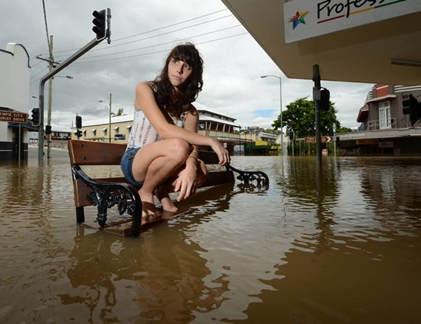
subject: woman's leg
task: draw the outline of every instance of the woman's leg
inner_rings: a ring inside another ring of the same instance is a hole
[[[156,188],[178,170],[184,163],[190,152],[190,144],[183,140],[174,138],[176,139],[168,139],[156,142],[146,146],[139,150],[134,158],[132,168],[133,175],[136,180],[143,183],[143,187],[139,190],[139,194],[142,200],[142,223],[148,222],[149,218],[156,218],[156,211],[153,200],[153,196]]]
[[[169,193],[174,192],[175,184],[178,176],[174,176],[169,178],[157,188],[156,193],[157,198],[160,200],[163,209],[162,218],[168,218],[172,216],[176,213],[178,209],[172,200],[169,196]],[[197,162],[196,187],[196,188],[201,186],[205,182],[207,175],[207,169],[206,165],[203,161],[199,160]],[[183,167],[176,172],[176,175],[184,169]]]

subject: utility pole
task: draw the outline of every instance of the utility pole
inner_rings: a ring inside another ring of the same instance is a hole
[[[111,143],[111,117],[112,109],[111,111],[112,107],[112,95],[110,92],[109,101],[109,143]]]
[[[47,126],[49,129],[47,136],[47,159],[51,159],[51,136],[52,138],[51,131],[51,124],[52,104],[52,86],[53,78],[49,78],[49,92],[48,107],[47,122]],[[51,35],[50,38],[50,45],[49,43],[50,48],[49,73],[50,71],[50,74],[53,69],[53,63],[54,59],[53,54],[53,35]]]
[[[49,131],[47,135],[47,158],[51,158],[51,126],[52,104],[52,84],[53,78],[50,78],[49,81],[48,85],[49,89],[48,102],[47,123],[46,128],[50,129],[49,130]],[[48,59],[43,58],[37,55],[37,59],[43,60],[49,63],[49,73],[51,73],[56,65],[60,64],[59,63],[54,61],[53,50],[53,35],[50,35],[49,50],[50,55]],[[41,120],[40,121],[40,129],[39,131],[43,130],[44,126],[44,115],[40,116]],[[42,145],[44,144],[39,142],[41,141],[38,141],[38,145]]]
[[[336,159],[336,148],[337,150],[336,145],[336,125],[334,122],[333,127],[333,133],[334,149],[334,156]]]

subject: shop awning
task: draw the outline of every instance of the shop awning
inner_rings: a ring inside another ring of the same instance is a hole
[[[352,1],[339,0],[325,1],[291,0],[222,0],[227,7],[238,19],[288,78],[313,79],[313,65],[319,65],[322,80],[410,85],[420,84],[421,78],[421,4],[419,0],[398,1],[394,0]],[[286,28],[289,34],[308,32],[314,36],[286,43]],[[318,9],[325,5],[335,6],[322,12]],[[325,28],[327,32],[320,31],[317,35],[311,31],[317,29]],[[288,17],[283,16],[290,13]]]

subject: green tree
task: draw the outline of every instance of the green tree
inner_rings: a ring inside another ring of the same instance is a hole
[[[307,99],[308,97],[300,98],[288,105],[286,110],[282,111],[282,118],[283,126],[286,127],[286,134],[293,130],[296,138],[300,138],[312,136],[315,136],[315,109],[314,102]],[[320,119],[321,127],[321,136],[327,136],[333,134],[333,124],[336,124],[336,129],[340,129],[340,123],[336,117],[336,110],[333,103],[329,101],[329,109],[326,111],[321,111]],[[280,129],[280,114],[271,126],[275,129]]]
[[[347,133],[352,132],[352,129],[347,127],[340,127],[340,128],[336,130],[336,133]]]
[[[123,108],[119,108],[117,112],[118,113],[111,112],[111,116],[114,117],[127,115],[124,113],[124,109]]]

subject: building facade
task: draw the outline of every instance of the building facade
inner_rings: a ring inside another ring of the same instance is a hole
[[[0,160],[9,160],[26,159],[28,155],[28,123],[9,119],[6,117],[12,115],[22,115],[24,120],[27,120],[27,114],[29,107],[30,85],[30,68],[29,63],[30,59],[25,47],[19,44],[12,43],[8,43],[5,50],[0,50],[0,70],[1,74],[0,81],[0,114],[2,118],[0,121]]]
[[[389,155],[393,156],[410,155],[421,155],[421,121],[419,120],[412,125],[410,118],[410,114],[405,113],[404,105],[409,100],[411,96],[420,102],[421,94],[421,86],[398,86],[377,84],[372,89],[368,94],[363,107],[358,111],[357,121],[361,123],[358,131],[344,134],[336,134],[340,141],[340,146],[344,154],[351,155]]]

